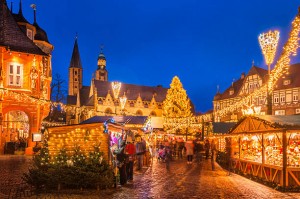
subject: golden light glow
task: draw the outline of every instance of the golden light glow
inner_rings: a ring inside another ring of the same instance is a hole
[[[231,105],[215,111],[215,116],[219,116],[220,117],[224,116],[228,113],[231,113],[242,108],[243,108],[244,104],[245,106],[249,100],[253,99],[258,96],[263,96],[267,91],[272,92],[273,86],[281,76],[285,74],[290,65],[290,58],[293,54],[294,57],[297,53],[297,49],[299,48],[299,44],[300,22],[300,13],[298,13],[298,14],[292,23],[292,29],[290,33],[289,38],[284,47],[281,55],[276,64],[274,68],[271,72],[270,77],[268,83],[255,90],[254,92],[242,98],[237,102]],[[267,86],[269,86],[269,89],[267,89]]]
[[[118,98],[121,86],[121,82],[112,82],[111,85],[112,83],[112,87],[114,98],[117,99]]]
[[[279,31],[272,31],[270,30],[269,32],[260,34],[258,38],[263,54],[265,58],[266,64],[269,65],[273,63],[276,52],[277,44],[278,46],[279,36]]]
[[[123,110],[125,108],[126,100],[127,102],[127,97],[125,96],[125,92],[123,96],[119,98],[120,102],[121,109]]]

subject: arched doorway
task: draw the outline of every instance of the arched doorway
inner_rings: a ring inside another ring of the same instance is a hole
[[[15,111],[10,111],[5,114],[3,120],[3,127],[2,129],[5,141],[5,145],[4,152],[6,154],[15,154],[17,150],[20,154],[23,154],[27,146],[27,142],[29,137],[30,131],[29,118],[27,114],[25,112],[17,110],[13,110]]]

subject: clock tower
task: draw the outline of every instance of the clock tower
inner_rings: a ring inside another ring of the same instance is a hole
[[[95,73],[95,79],[97,80],[104,81],[108,81],[108,73],[106,69],[106,60],[105,56],[102,51],[102,48],[101,51],[98,57],[97,65],[97,69]]]

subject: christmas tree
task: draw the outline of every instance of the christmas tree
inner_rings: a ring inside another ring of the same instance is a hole
[[[172,80],[170,87],[167,92],[166,98],[164,102],[163,103],[163,113],[164,117],[171,118],[186,118],[191,116],[192,114],[191,109],[191,105],[190,100],[187,95],[185,90],[182,85],[179,78],[176,75]]]

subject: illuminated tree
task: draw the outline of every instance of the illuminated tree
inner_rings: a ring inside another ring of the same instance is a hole
[[[172,80],[170,87],[167,92],[166,98],[164,102],[163,103],[163,113],[164,117],[171,118],[186,118],[192,116],[190,99],[188,97],[186,93],[186,90],[184,89],[180,80],[176,75]]]

